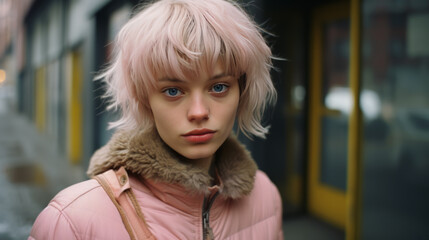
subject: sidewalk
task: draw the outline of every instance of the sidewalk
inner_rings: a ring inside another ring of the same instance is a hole
[[[12,112],[6,112],[4,108],[0,113],[0,203],[0,239],[4,240],[27,239],[33,223],[37,216],[55,195],[60,190],[72,184],[86,179],[85,172],[82,166],[72,166],[65,157],[61,156],[45,137],[36,130],[34,124],[24,117]]]

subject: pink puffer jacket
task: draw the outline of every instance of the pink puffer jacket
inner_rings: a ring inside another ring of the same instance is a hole
[[[217,179],[213,179],[206,173],[180,161],[180,156],[166,146],[155,132],[142,134],[138,133],[117,133],[108,144],[97,152],[91,161],[89,172],[90,176],[112,169],[116,169],[120,166],[125,168],[130,176],[121,191],[131,187],[142,210],[149,229],[157,239],[203,239],[203,220],[204,204],[208,210],[208,222],[213,232],[214,239],[283,239],[281,219],[282,211],[280,196],[276,188],[264,173],[259,171],[247,151],[232,136],[224,143],[216,154]],[[96,180],[89,180],[70,187],[60,192],[41,213],[34,224],[29,239],[130,239],[116,207]],[[206,196],[214,196],[211,203],[205,203]],[[218,184],[211,187],[213,181]]]

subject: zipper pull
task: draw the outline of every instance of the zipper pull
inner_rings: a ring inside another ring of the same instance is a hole
[[[203,225],[203,239],[206,240],[214,240],[214,235],[211,227],[209,222],[210,210],[213,203],[217,196],[218,196],[219,192],[216,192],[213,196],[206,198],[204,198],[203,209],[202,217]]]
[[[209,211],[207,211],[203,213],[203,223],[204,235],[204,239],[211,240],[215,239],[214,238],[213,232],[212,229],[209,224]]]

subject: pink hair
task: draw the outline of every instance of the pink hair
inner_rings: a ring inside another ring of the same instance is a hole
[[[153,127],[153,121],[147,98],[149,92],[160,77],[174,77],[183,79],[192,74],[198,75],[199,71],[211,71],[219,60],[223,65],[226,73],[240,78],[241,93],[237,116],[238,129],[247,136],[254,135],[264,138],[269,128],[261,126],[261,120],[266,104],[275,102],[276,92],[270,77],[272,53],[261,34],[261,29],[254,23],[240,6],[232,1],[220,0],[160,0],[146,6],[124,25],[119,33],[115,42],[115,55],[109,67],[95,79],[103,79],[107,84],[106,96],[111,99],[108,109],[120,109],[123,113],[119,120],[110,124],[110,128],[134,129],[139,128],[148,129]]]

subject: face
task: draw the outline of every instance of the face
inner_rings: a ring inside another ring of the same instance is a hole
[[[181,155],[191,160],[204,160],[211,159],[213,155],[230,134],[235,120],[239,99],[239,88],[237,78],[225,74],[223,69],[219,63],[215,68],[212,74],[203,73],[199,76],[191,79],[176,79],[162,78],[158,80],[156,90],[149,93],[149,104],[152,111],[155,125],[160,135],[164,142]]]

